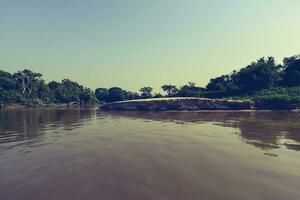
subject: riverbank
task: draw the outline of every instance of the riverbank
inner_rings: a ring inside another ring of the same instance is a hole
[[[254,105],[252,101],[231,100],[217,99],[198,98],[190,97],[178,97],[176,98],[163,98],[145,99],[125,101],[122,101],[111,103],[106,104],[101,107],[101,109],[106,110],[135,110],[156,111],[179,110],[254,110]]]
[[[83,104],[73,103],[69,104],[66,103],[62,104],[44,104],[30,105],[16,104],[12,104],[0,105],[0,110],[14,110],[27,109],[31,109],[48,108],[74,108],[91,107],[99,107],[99,104]]]
[[[215,99],[202,98],[188,97],[176,97],[174,98],[161,98],[141,99],[135,100],[121,101],[103,104],[81,104],[76,102],[60,104],[37,104],[33,105],[27,104],[28,105],[20,104],[10,104],[0,105],[0,110],[9,110],[32,109],[52,109],[63,108],[61,109],[70,108],[91,108],[100,107],[101,110],[106,111],[162,111],[169,112],[167,111],[186,112],[271,112],[275,111],[296,112],[300,112],[300,109],[267,109],[258,107],[254,101],[246,100]]]

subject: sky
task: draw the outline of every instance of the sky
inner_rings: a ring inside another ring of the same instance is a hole
[[[229,73],[233,70],[241,68],[263,56],[274,56],[279,63],[283,57],[295,55],[300,53],[300,16],[299,12],[300,0],[221,0],[78,0],[0,0],[0,69],[6,71],[13,72],[27,68],[42,73],[46,81],[54,80],[58,81],[68,78],[93,89],[100,87],[107,87],[118,86],[124,89],[137,91],[143,86],[152,86],[155,91],[159,91],[160,85],[171,84],[179,86],[193,81],[200,86],[205,86],[210,78]]]

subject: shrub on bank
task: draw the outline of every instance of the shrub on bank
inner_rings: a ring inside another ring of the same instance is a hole
[[[285,109],[287,110],[296,109],[300,108],[300,87],[298,86],[299,87],[294,87],[290,88],[286,87],[278,87],[270,89],[267,89],[255,92],[252,94],[245,95],[241,96],[234,96],[226,99],[243,100],[250,100],[254,101],[256,109],[267,109],[276,110]]]
[[[259,96],[254,98],[255,107],[259,109],[266,109],[277,110],[286,109],[288,110],[300,108],[300,98],[298,97],[294,97],[283,95],[274,95],[270,96]]]

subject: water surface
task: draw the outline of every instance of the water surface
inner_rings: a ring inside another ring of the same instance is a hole
[[[7,200],[80,200],[84,199],[97,200],[201,200],[212,199],[216,200],[233,199],[254,200],[252,199],[293,200],[300,199],[300,114],[283,112],[249,113],[238,112],[232,113],[224,113],[212,112],[207,113],[195,112],[104,112],[94,109],[63,109],[4,111],[0,111],[0,199]]]

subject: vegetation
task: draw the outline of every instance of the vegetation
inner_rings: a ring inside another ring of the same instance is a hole
[[[300,56],[292,56],[283,60],[283,65],[277,64],[276,63],[273,57],[259,59],[258,61],[252,63],[239,71],[235,71],[229,75],[221,76],[211,80],[209,84],[207,85],[205,94],[202,96],[211,97],[228,97],[236,99],[250,99],[255,102],[256,108],[263,109],[293,109],[300,108]]]
[[[267,89],[256,92],[250,95],[240,96],[230,97],[230,99],[245,99],[254,101],[256,108],[261,109],[270,109],[274,110],[279,109],[293,109],[300,108],[300,86],[296,86],[298,87],[276,87],[271,89]]]
[[[261,58],[237,71],[211,79],[206,87],[198,87],[195,83],[191,82],[178,88],[173,85],[164,85],[160,88],[166,93],[165,97],[195,97],[218,98],[243,99],[249,99],[254,101],[257,108],[266,109],[289,109],[300,108],[300,56],[291,56],[283,59],[283,64],[276,64],[274,57]],[[0,70],[0,105],[11,104],[17,104],[30,105],[60,103],[92,104],[100,102],[109,102],[147,98],[155,98],[164,97],[164,95],[157,93],[153,94],[153,89],[150,87],[144,87],[139,90],[140,93],[125,90],[119,87],[103,88],[98,88],[94,91],[79,84],[71,80],[65,79],[60,82],[53,81],[46,83],[42,78],[42,74],[25,69],[25,70],[17,72],[13,74]]]
[[[2,106],[6,104],[11,104],[15,103],[29,106],[41,104],[61,103],[65,103],[92,104],[98,101],[95,96],[94,92],[88,88],[85,88],[77,83],[67,79],[65,79],[60,82],[53,81],[46,84],[42,78],[42,74],[33,72],[29,70],[25,69],[25,70],[17,72],[13,74],[4,71],[0,71],[0,103]]]

